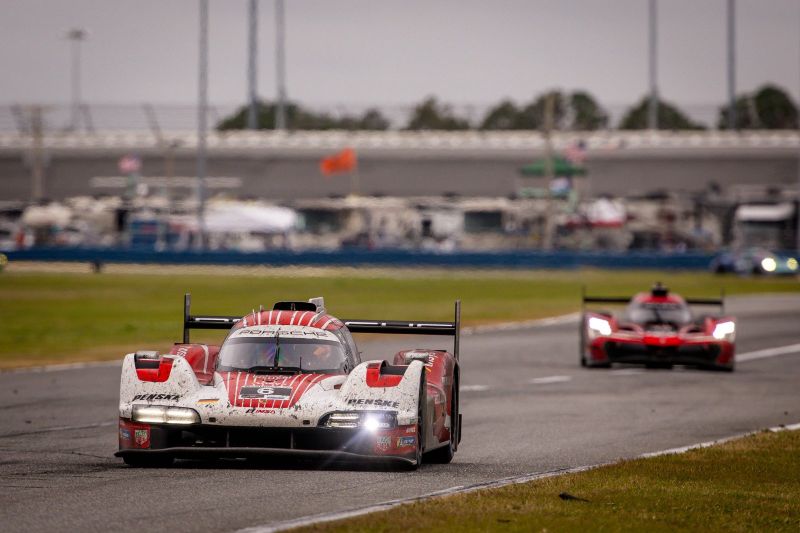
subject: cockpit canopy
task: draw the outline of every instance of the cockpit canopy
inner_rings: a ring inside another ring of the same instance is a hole
[[[685,302],[664,299],[663,301],[634,301],[630,303],[626,309],[625,313],[627,321],[640,325],[655,324],[670,324],[676,326],[681,326],[691,322],[692,316],[688,306]]]
[[[223,343],[218,358],[218,371],[278,372],[295,371],[338,374],[346,372],[349,366],[346,351],[335,334],[327,331],[307,328],[293,328],[269,326],[257,326],[236,330]]]

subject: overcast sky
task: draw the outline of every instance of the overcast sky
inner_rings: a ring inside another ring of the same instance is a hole
[[[432,93],[450,102],[486,104],[508,96],[521,102],[548,88],[587,89],[607,105],[633,103],[647,90],[647,0],[286,0],[288,87],[290,97],[306,103],[410,103]],[[0,104],[19,102],[65,102],[69,100],[69,48],[63,34],[70,27],[85,27],[91,34],[84,47],[84,96],[88,103],[196,103],[198,1],[189,0],[0,0]],[[725,0],[659,0],[660,87],[665,99],[682,104],[720,104],[726,97],[725,44]],[[796,98],[800,81],[800,3],[796,0],[738,0],[738,89],[750,90],[769,80],[788,88]],[[243,102],[246,94],[246,0],[211,0],[210,101],[225,104]],[[274,0],[260,0],[259,93],[268,99],[274,96]]]

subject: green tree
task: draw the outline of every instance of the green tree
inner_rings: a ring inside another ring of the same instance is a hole
[[[509,100],[504,100],[489,110],[481,123],[480,129],[487,130],[535,130],[542,129],[545,125],[545,117],[548,98],[553,98],[553,128],[557,130],[594,130],[608,127],[608,115],[591,95],[583,91],[578,91],[568,94],[558,91],[550,91],[539,95],[532,101],[526,105],[519,107]]]
[[[657,107],[658,129],[665,130],[693,130],[706,129],[703,125],[694,122],[683,112],[675,106],[660,99]],[[640,102],[630,109],[627,112],[619,124],[619,129],[628,130],[639,130],[648,128],[648,119],[649,97],[645,96]]]
[[[605,111],[589,93],[581,91],[576,91],[571,94],[569,100],[569,107],[571,111],[571,122],[568,129],[583,131],[591,131],[601,129],[605,129],[608,125],[608,115]]]
[[[742,94],[737,97],[735,102],[736,118],[735,129],[796,129],[798,125],[798,110],[788,94],[782,88],[769,84],[763,86],[754,93],[750,94]],[[721,129],[728,127],[730,109],[730,105],[725,105],[720,108],[717,126]]]
[[[410,119],[406,128],[408,130],[466,130],[470,128],[468,120],[455,116],[450,106],[437,102],[436,97],[430,96],[414,107]]]
[[[297,104],[289,102],[286,106],[286,115],[289,128],[293,130],[327,130],[334,129],[357,130],[384,130],[389,128],[389,122],[377,109],[371,108],[366,111],[360,116],[350,116],[334,117],[326,113],[319,113],[304,109]],[[258,102],[257,107],[257,129],[274,129],[276,121],[277,104],[270,102]],[[242,106],[231,115],[223,119],[217,126],[217,130],[233,130],[246,128],[247,106]]]
[[[552,126],[554,130],[561,129],[566,113],[566,101],[561,91],[554,90],[541,94],[530,103],[522,108],[520,112],[518,121],[522,127],[519,129],[529,129],[533,130],[546,128],[547,99],[553,97],[553,117]]]
[[[519,122],[519,117],[520,111],[512,101],[508,100],[504,100],[489,110],[480,125],[480,130],[509,130],[524,129]]]

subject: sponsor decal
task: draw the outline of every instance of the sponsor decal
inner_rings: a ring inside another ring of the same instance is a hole
[[[347,403],[350,405],[366,405],[378,407],[386,407],[399,408],[399,401],[395,401],[378,399],[349,399]]]
[[[405,429],[405,433],[410,434],[416,434],[417,427],[414,425],[415,426],[410,426]]]
[[[130,441],[131,437],[130,430],[127,428],[120,428],[119,431],[120,439],[127,441]]]
[[[245,411],[246,414],[277,414],[277,410],[272,409],[250,408]]]
[[[185,357],[189,352],[189,347],[185,346],[182,346],[177,350],[175,355],[179,356],[180,357]]]
[[[220,400],[215,398],[210,398],[212,399],[199,399],[197,402],[198,405],[210,405],[215,404]]]
[[[387,436],[377,436],[376,439],[376,448],[382,451],[387,451],[390,446],[391,441],[391,437]]]
[[[416,437],[412,436],[405,436],[401,437],[398,437],[396,443],[396,447],[400,448],[403,447],[414,446],[416,442]]]
[[[292,392],[292,387],[254,386],[249,386],[240,388],[239,397],[241,399],[279,400],[286,400],[290,399]]]
[[[132,401],[142,400],[146,401],[163,400],[172,401],[176,401],[180,400],[181,395],[177,394],[138,394],[134,396]]]
[[[134,440],[136,444],[140,447],[144,448],[149,447],[149,429],[135,429],[134,434]]]
[[[273,337],[279,334],[283,337],[302,337],[325,338],[330,338],[334,336],[325,331],[320,330],[290,329],[272,326],[274,327],[251,327],[241,329],[234,333],[234,336],[262,336]]]

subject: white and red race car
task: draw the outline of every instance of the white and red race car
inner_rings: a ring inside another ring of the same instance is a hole
[[[175,344],[169,354],[141,351],[126,355],[122,366],[119,412],[119,456],[131,466],[166,466],[176,458],[250,457],[259,455],[315,457],[330,459],[378,460],[416,468],[423,462],[450,463],[461,438],[461,415],[459,411],[459,363],[460,301],[455,304],[455,322],[412,322],[338,319],[326,313],[321,297],[305,302],[279,302],[270,310],[260,310],[243,317],[190,315],[190,296],[184,296],[184,342]],[[454,336],[454,352],[438,349],[405,350],[395,353],[392,366],[383,360],[363,361],[351,333],[386,333]],[[189,343],[189,329],[229,329],[221,346]]]
[[[648,292],[643,292],[631,297],[583,297],[583,303],[627,304],[624,312],[616,314],[606,311],[584,311],[580,326],[580,362],[582,366],[595,367],[610,367],[612,363],[627,363],[644,364],[651,367],[670,367],[674,364],[696,366],[703,368],[730,371],[734,370],[736,323],[732,316],[695,315],[691,312],[690,305],[702,305],[719,306],[724,310],[724,299],[685,299],[658,283]]]

